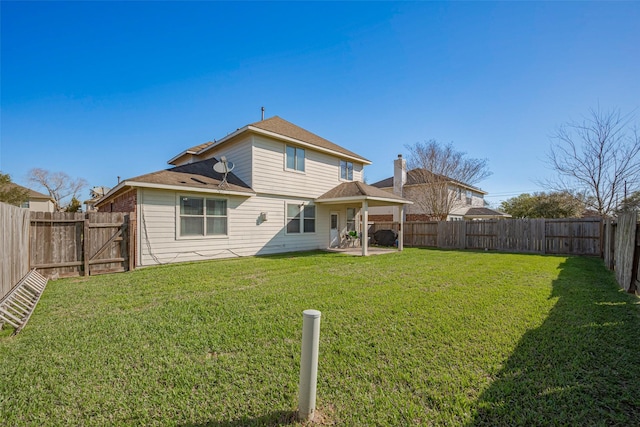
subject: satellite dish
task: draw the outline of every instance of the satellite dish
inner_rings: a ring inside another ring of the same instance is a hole
[[[226,174],[234,169],[235,164],[234,166],[233,162],[227,161],[221,161],[213,165],[213,167],[214,171],[222,174]]]
[[[221,156],[220,161],[214,164],[213,167],[214,171],[221,174],[224,174],[223,180],[220,182],[219,187],[222,187],[228,185],[227,180],[227,174],[233,170],[235,165],[231,162],[227,160],[225,156]]]

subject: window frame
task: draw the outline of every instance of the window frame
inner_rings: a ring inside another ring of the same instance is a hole
[[[285,144],[285,148],[284,165],[285,170],[298,173],[306,173],[306,152],[305,148],[299,147],[293,145]],[[290,150],[293,150],[292,158],[293,160],[293,167],[289,167]],[[300,158],[302,160],[302,164],[301,169],[299,163]],[[301,153],[301,156],[298,154]]]
[[[307,235],[316,233],[317,225],[317,207],[315,204],[296,202],[285,202],[285,235]],[[290,227],[291,221],[297,221],[298,224],[297,231],[290,231]],[[295,207],[297,212],[295,216],[290,215],[290,207]],[[312,220],[312,231],[306,231],[307,223]],[[313,217],[306,216],[312,213],[311,207],[313,210]]]
[[[473,195],[473,191],[471,190],[466,190],[465,192],[466,200],[466,204],[468,205],[472,205]]]
[[[353,181],[354,167],[354,166],[353,162],[346,160],[340,160],[340,180],[347,181]],[[351,166],[349,169],[349,165]]]
[[[176,204],[176,240],[203,239],[225,239],[229,237],[229,199],[224,197],[212,197],[200,195],[178,194]],[[202,234],[193,234],[183,235],[182,222],[183,218],[202,218]],[[182,214],[182,200],[185,198],[198,199],[202,200],[202,214]],[[208,220],[215,218],[225,218],[225,234],[207,234]],[[224,215],[218,214],[207,214],[207,201],[220,201],[224,202]]]
[[[346,210],[346,222],[345,220],[346,229],[347,233],[351,231],[357,231],[357,208],[353,207],[347,207]],[[352,219],[348,218],[350,217],[350,210],[353,210],[353,217]],[[353,223],[353,229],[350,229],[350,223]]]

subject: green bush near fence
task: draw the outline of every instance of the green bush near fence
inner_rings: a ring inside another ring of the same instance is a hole
[[[303,253],[155,267],[127,273],[51,281],[28,325],[19,335],[11,337],[10,330],[0,332],[0,418],[8,425],[169,425],[194,426],[295,425],[303,309],[313,308],[322,311],[316,421],[329,425],[640,425],[640,308],[637,298],[619,290],[612,275],[597,258],[588,258],[409,249],[403,252],[365,258],[325,253]]]

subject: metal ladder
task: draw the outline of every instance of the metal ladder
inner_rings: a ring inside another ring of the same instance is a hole
[[[44,277],[33,268],[5,297],[0,300],[0,330],[5,322],[14,327],[13,335],[17,334],[26,325],[46,286],[48,279]]]

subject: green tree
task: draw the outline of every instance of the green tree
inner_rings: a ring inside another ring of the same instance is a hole
[[[24,202],[28,201],[28,190],[13,183],[9,174],[4,174],[0,172],[0,201],[5,203],[17,206],[21,206]]]
[[[510,214],[514,218],[531,218],[534,210],[535,198],[528,193],[524,193],[501,202],[499,209],[504,212]]]
[[[69,203],[65,209],[65,212],[81,212],[81,204],[79,200],[74,196]]]
[[[551,192],[549,193],[539,192],[532,195],[525,193],[502,202],[500,206],[500,209],[510,214],[515,218],[560,218],[579,217],[585,209],[585,203],[582,197],[578,195],[574,195],[569,192]]]
[[[634,191],[631,195],[624,199],[620,205],[617,210],[618,213],[623,212],[627,212],[633,210],[640,210],[640,191]]]

